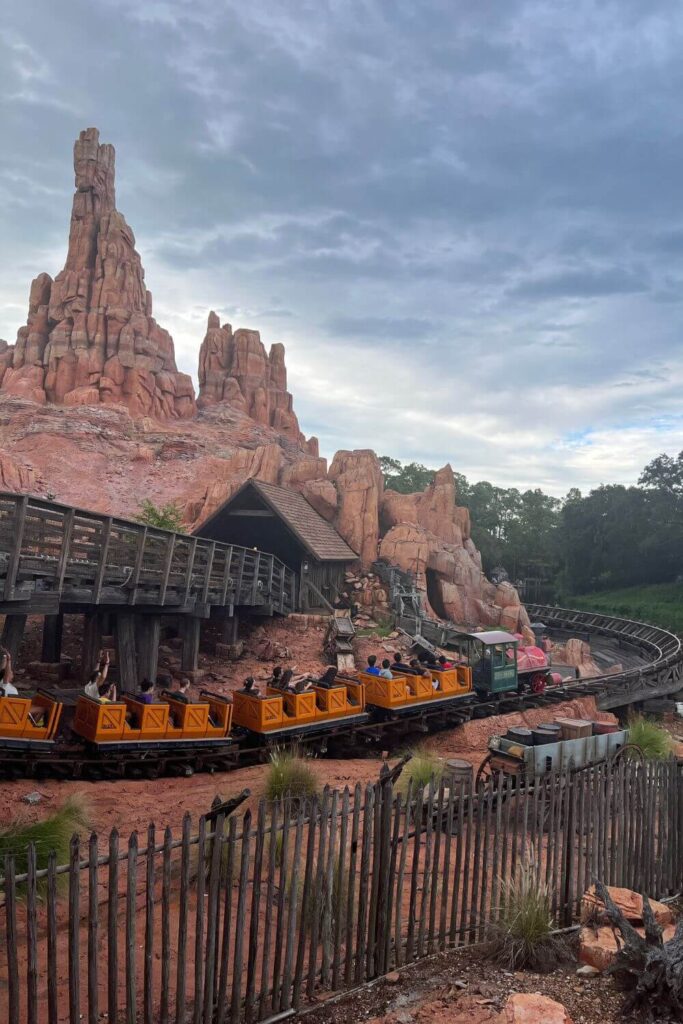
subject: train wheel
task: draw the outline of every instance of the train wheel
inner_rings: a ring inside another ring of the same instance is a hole
[[[530,685],[531,692],[535,694],[542,694],[545,692],[547,680],[546,674],[542,673],[534,673],[531,678]]]
[[[611,767],[616,767],[621,760],[625,759],[639,764],[643,764],[645,760],[644,750],[635,744],[625,744],[613,755],[609,763]]]

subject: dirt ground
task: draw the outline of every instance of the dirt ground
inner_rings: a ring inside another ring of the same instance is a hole
[[[624,1019],[620,1014],[622,999],[612,980],[602,976],[588,979],[576,975],[576,963],[572,962],[548,975],[505,971],[486,959],[481,948],[472,947],[439,954],[421,961],[371,985],[302,1013],[292,1019],[297,1024],[345,1024],[350,1021],[364,1021],[368,1024],[503,1024],[504,1016],[501,1011],[509,995],[516,992],[542,993],[565,1006],[574,1024],[623,1024]]]
[[[102,841],[115,826],[125,838],[133,831],[144,832],[151,821],[159,830],[169,826],[175,831],[179,830],[185,813],[189,812],[195,820],[209,809],[214,798],[228,799],[248,787],[252,795],[243,808],[255,807],[264,790],[267,765],[259,765],[234,771],[155,780],[101,780],[97,781],[19,780],[6,782],[0,790],[0,823],[7,822],[18,815],[27,820],[38,820],[44,816],[48,808],[57,807],[74,792],[84,797],[88,805],[91,825]],[[611,719],[611,714],[597,711],[593,698],[582,698],[547,709],[538,709],[470,722],[427,738],[415,737],[418,743],[422,741],[442,758],[456,757],[470,762],[476,770],[485,755],[488,736],[504,732],[512,725],[526,724],[533,725],[550,717],[560,716]],[[383,758],[374,756],[363,759],[309,759],[321,787],[327,784],[334,788],[354,787],[357,782],[364,784],[377,780],[383,762]],[[37,792],[43,798],[39,803],[28,807],[21,799],[28,794]]]

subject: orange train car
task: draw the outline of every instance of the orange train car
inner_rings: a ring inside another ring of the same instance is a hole
[[[367,706],[399,714],[421,706],[428,708],[450,701],[454,698],[469,695],[472,691],[472,678],[471,669],[467,666],[458,666],[454,668],[442,671],[431,669],[429,676],[405,675],[396,675],[389,679],[375,674],[360,672],[359,678],[365,686]]]
[[[261,734],[323,731],[333,725],[343,721],[366,721],[369,717],[365,712],[365,687],[360,683],[344,678],[344,682],[327,687],[313,685],[310,689],[300,693],[289,693],[270,688],[266,694],[256,694],[238,691],[233,694],[234,724],[255,734]]]
[[[23,749],[52,746],[54,742],[64,705],[46,691],[38,690],[35,695],[29,697],[17,696],[3,696],[0,700],[0,736],[4,747]]]
[[[175,699],[172,694],[164,694],[164,700],[150,704],[144,703],[132,696],[124,695],[123,699],[115,702],[102,702],[83,695],[78,698],[73,729],[78,736],[97,746],[107,746],[152,745],[156,748],[222,742],[228,738],[232,723],[232,705],[226,698],[202,691],[203,701],[189,704]]]

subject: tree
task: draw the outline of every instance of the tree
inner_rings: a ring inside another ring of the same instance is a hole
[[[186,532],[182,508],[175,502],[169,502],[158,507],[149,499],[145,499],[140,505],[140,512],[137,517],[137,521],[149,526],[176,532]]]
[[[662,490],[683,497],[683,450],[675,458],[664,453],[658,456],[646,465],[637,482],[647,488]]]
[[[423,465],[414,462],[403,465],[400,461],[388,456],[381,456],[379,460],[386,487],[400,493],[411,493],[422,491],[434,480],[435,470],[429,469]]]

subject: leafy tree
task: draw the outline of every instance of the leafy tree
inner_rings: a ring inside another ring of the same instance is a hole
[[[424,490],[434,479],[435,471],[427,468],[423,465],[414,462],[403,465],[400,461],[388,456],[381,456],[379,460],[386,487],[400,493],[411,493]]]
[[[661,454],[646,465],[639,479],[638,483],[648,488],[662,490],[683,497],[683,450],[675,458],[666,454]]]
[[[145,499],[140,505],[140,512],[136,520],[148,526],[169,530],[175,532],[185,532],[183,512],[179,504],[175,502],[169,502],[160,506],[155,505],[150,499]]]

